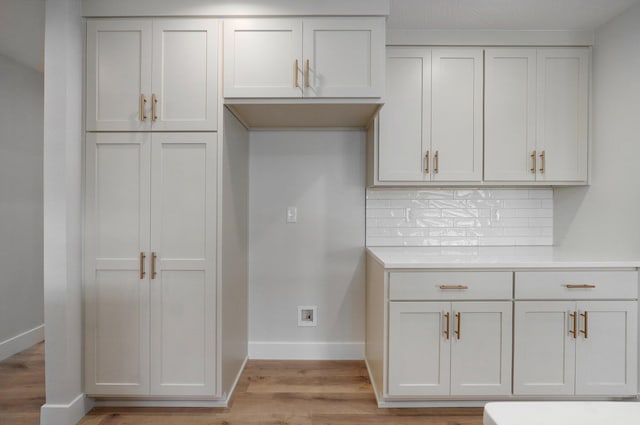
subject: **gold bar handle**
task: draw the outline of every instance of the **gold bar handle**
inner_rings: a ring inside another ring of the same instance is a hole
[[[586,310],[585,312],[580,314],[584,319],[584,329],[579,331],[584,335],[585,340],[586,339],[588,338],[588,313]]]
[[[592,289],[596,288],[596,285],[592,284],[567,284],[564,286],[568,289]]]
[[[146,114],[145,113],[146,105],[147,101],[143,93],[140,95],[139,114],[139,118],[141,122],[144,122],[147,118]]]
[[[152,252],[151,257],[151,278],[152,280],[156,278],[157,273],[156,272],[156,262],[157,256],[156,252]]]
[[[294,86],[295,88],[299,88],[298,68],[298,59],[296,59],[294,65]]]
[[[450,326],[450,313],[448,312],[444,314],[445,320],[445,328],[444,333],[447,341],[448,340],[450,339],[450,330],[449,332]]]
[[[310,61],[311,60],[307,59],[305,65],[305,87],[308,88],[310,87]]]
[[[460,340],[461,334],[461,314],[462,313],[458,312],[455,314],[456,322],[456,331],[455,329],[456,339],[459,340]]]
[[[569,332],[575,340],[577,337],[577,314],[575,311],[569,314],[569,315],[572,320],[572,329],[569,330]]]
[[[540,169],[540,173],[544,174],[545,170],[545,152],[544,150],[538,155],[540,156],[541,164]]]
[[[435,154],[434,155],[434,173],[436,173],[436,175],[439,171],[439,151],[436,150]]]
[[[428,149],[425,154],[425,170],[424,170],[426,174],[429,174],[430,170],[429,165],[430,160],[429,159],[430,153]]]
[[[152,121],[154,121],[154,122],[158,119],[157,112],[157,107],[158,99],[155,94],[152,94]]]
[[[145,263],[146,255],[143,253],[145,252],[140,252],[139,257],[139,277],[140,279],[144,279],[146,274],[145,269]]]
[[[535,174],[536,172],[536,151],[534,150],[530,155],[532,163],[532,167],[530,169],[531,172]]]
[[[442,290],[465,290],[469,288],[467,285],[441,285],[438,287]]]

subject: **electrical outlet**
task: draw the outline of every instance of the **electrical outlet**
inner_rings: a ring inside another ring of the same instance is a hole
[[[317,326],[317,306],[298,306],[298,326]]]
[[[297,207],[287,207],[286,214],[286,222],[289,223],[297,223]]]

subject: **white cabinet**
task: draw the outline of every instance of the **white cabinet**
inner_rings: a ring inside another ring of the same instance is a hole
[[[516,273],[516,296],[514,322],[514,395],[548,395],[621,396],[637,394],[637,293],[638,277],[635,271],[569,271],[565,272],[526,272]],[[520,299],[538,299],[533,301]]]
[[[321,97],[334,98],[380,97],[383,91],[384,77],[384,18],[327,18],[305,19],[266,19],[227,19],[224,26],[224,96],[228,98],[258,98],[262,97],[277,98]]]
[[[216,133],[89,133],[87,137],[86,168],[85,331],[85,391],[91,395],[215,396],[215,348],[216,254],[217,150]]]
[[[214,131],[217,127],[217,59],[218,21],[209,19],[90,19],[87,24],[87,65],[86,130],[91,131]]]
[[[511,391],[511,302],[389,302],[389,396],[508,395]]]
[[[379,185],[405,183],[446,182],[478,182],[482,181],[483,89],[483,66],[482,49],[389,47],[387,51],[386,102],[379,115],[379,138],[377,142],[377,179]]]
[[[485,51],[485,129],[484,180],[488,181],[581,183],[587,181],[588,121],[589,65],[589,50],[585,48],[549,48],[545,49],[525,48],[492,48]]]

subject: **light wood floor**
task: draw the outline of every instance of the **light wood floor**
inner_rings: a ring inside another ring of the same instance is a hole
[[[364,361],[266,361],[252,360],[248,364],[240,380],[230,407],[226,409],[164,408],[95,408],[81,421],[81,425],[351,425],[357,424],[412,425],[482,425],[482,408],[394,409],[377,409]],[[43,343],[0,363],[0,425],[37,425],[39,421],[39,406],[44,403],[44,376]]]

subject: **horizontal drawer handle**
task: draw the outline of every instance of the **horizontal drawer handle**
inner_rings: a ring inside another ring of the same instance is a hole
[[[458,290],[463,290],[468,289],[468,286],[466,285],[440,285],[439,288],[443,290],[451,289]]]
[[[592,284],[565,284],[566,288],[571,289],[591,289],[596,288],[596,285]]]

